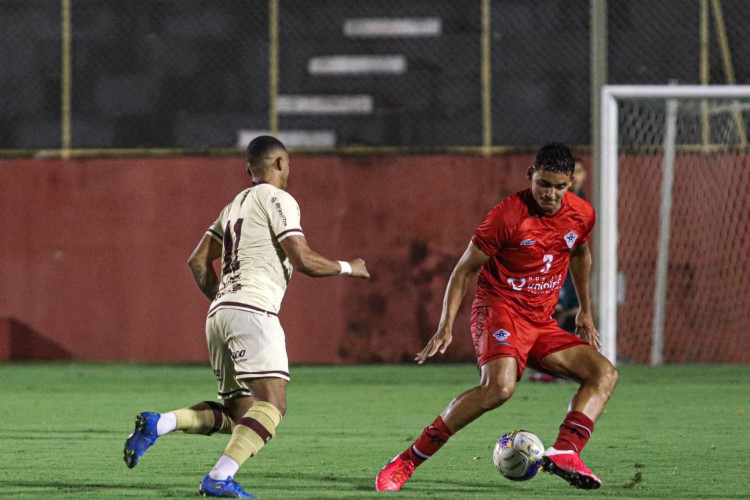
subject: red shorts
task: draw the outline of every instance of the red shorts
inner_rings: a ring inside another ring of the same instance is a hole
[[[554,319],[535,321],[515,312],[506,306],[474,306],[472,310],[471,330],[479,367],[498,358],[511,357],[516,359],[518,367],[517,377],[519,381],[527,364],[535,369],[548,372],[542,360],[550,354],[580,345],[590,345],[576,336],[561,329]]]

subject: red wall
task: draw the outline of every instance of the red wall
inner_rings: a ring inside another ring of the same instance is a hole
[[[0,349],[0,359],[51,359],[175,361],[207,361],[203,324],[208,303],[194,284],[185,261],[226,202],[249,183],[241,157],[164,159],[0,160]],[[369,157],[293,156],[289,190],[301,204],[303,227],[311,247],[334,259],[365,258],[373,277],[369,282],[342,277],[313,279],[296,272],[280,312],[292,363],[408,362],[434,333],[448,276],[483,216],[503,197],[528,185],[524,172],[532,157],[511,155],[491,158],[442,156]],[[670,268],[669,283],[676,283],[667,312],[665,351],[667,361],[750,362],[750,336],[745,334],[750,317],[750,289],[746,280],[750,251],[747,226],[747,168],[704,186],[701,164],[679,166],[692,172],[675,180],[697,190],[675,200],[672,220],[682,227],[670,245],[676,265]],[[620,268],[625,284],[625,302],[618,308],[618,354],[635,362],[648,362],[652,312],[659,178],[652,179],[647,160],[635,159],[629,175],[621,176]],[[454,343],[445,358],[452,360],[472,360],[467,299],[455,326]],[[732,214],[731,232],[724,235],[710,217],[714,214]],[[709,186],[718,186],[722,192],[708,192]]]
[[[0,160],[0,222],[4,231],[0,244],[0,317],[13,317],[77,360],[206,361],[207,355],[202,324],[208,304],[193,282],[185,261],[223,205],[248,184],[241,157],[166,159]],[[524,172],[531,157],[350,157],[293,157],[289,189],[301,205],[303,227],[311,247],[334,259],[365,258],[373,278],[368,281],[341,278],[313,279],[296,272],[282,307],[281,319],[286,331],[290,360],[296,363],[379,361],[393,362],[411,359],[432,334],[439,317],[444,287],[454,265],[485,213],[504,196],[527,185]],[[468,301],[456,325],[456,338],[447,358],[473,359],[473,351],[468,334]]]

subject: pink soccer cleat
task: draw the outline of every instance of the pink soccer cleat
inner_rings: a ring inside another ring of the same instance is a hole
[[[577,453],[571,450],[557,450],[551,447],[545,453],[542,459],[541,464],[545,471],[558,475],[574,487],[582,489],[598,489],[601,485],[601,480],[587,468]]]
[[[398,454],[381,470],[376,478],[376,491],[380,492],[391,491],[399,491],[414,472],[415,466],[413,462],[402,459]]]

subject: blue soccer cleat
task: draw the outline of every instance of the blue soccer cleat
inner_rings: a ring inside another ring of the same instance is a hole
[[[199,493],[204,496],[209,497],[236,498],[248,498],[255,499],[257,497],[245,492],[240,484],[231,477],[231,476],[224,480],[211,479],[209,475],[206,475],[201,482],[199,489]]]
[[[145,412],[137,415],[134,429],[125,442],[124,455],[124,460],[129,468],[134,468],[138,463],[140,459],[151,446],[154,445],[158,437],[157,432],[157,423],[160,417],[158,413]]]

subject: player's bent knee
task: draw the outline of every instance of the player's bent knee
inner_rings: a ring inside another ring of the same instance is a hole
[[[619,373],[612,364],[607,361],[601,365],[595,373],[593,377],[593,384],[603,392],[608,394],[612,393],[617,383],[619,377]]]
[[[482,387],[482,409],[486,411],[492,410],[499,407],[511,398],[514,392],[514,387],[504,386],[498,386],[490,385],[492,386]]]
[[[604,374],[603,379],[605,385],[610,393],[613,391],[619,379],[619,373],[610,363]]]
[[[286,412],[286,387],[288,382],[284,379],[268,377],[270,378],[253,379],[246,382],[255,397],[256,402],[265,402],[273,406],[283,416]]]
[[[234,423],[227,411],[226,407],[218,403],[210,401],[206,401],[187,408],[180,409],[173,412],[176,418],[176,428],[187,433],[194,434],[211,435],[215,433],[231,433],[234,427]]]
[[[286,402],[285,400],[281,401],[276,400],[273,404],[273,405],[278,411],[281,415],[283,417],[286,413],[287,408],[286,406]]]

